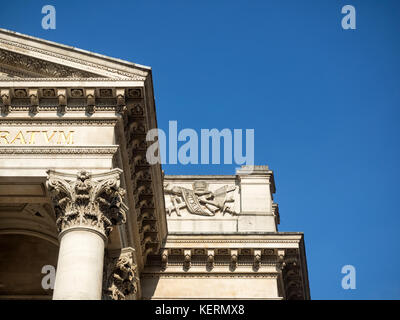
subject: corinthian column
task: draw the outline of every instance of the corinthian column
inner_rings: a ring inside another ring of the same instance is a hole
[[[127,208],[122,201],[125,192],[120,186],[119,178],[122,170],[115,169],[106,173],[100,174],[91,174],[85,171],[81,171],[76,175],[66,174],[50,170],[48,172],[48,179],[46,184],[53,203],[56,216],[56,222],[59,232],[60,245],[53,299],[58,300],[70,299],[77,300],[101,300],[102,292],[103,262],[105,244],[114,225],[125,223]]]

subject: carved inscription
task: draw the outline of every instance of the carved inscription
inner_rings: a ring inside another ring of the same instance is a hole
[[[17,132],[12,132],[4,130],[0,130],[0,145],[23,145],[46,144],[63,144],[70,145],[74,144],[74,131],[54,130],[21,130]]]

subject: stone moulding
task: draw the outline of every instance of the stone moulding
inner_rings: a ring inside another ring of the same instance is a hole
[[[10,146],[8,147],[0,147],[0,154],[38,154],[42,155],[53,154],[82,154],[87,155],[91,154],[102,155],[114,155],[118,150],[119,146],[113,146],[105,147],[99,146],[89,147],[85,146],[65,147],[30,147],[22,147]]]
[[[3,126],[32,126],[36,127],[45,126],[101,126],[115,126],[119,119],[86,119],[88,120],[82,119],[38,119],[40,118],[32,119],[21,119],[15,118],[11,119],[7,118],[5,119],[0,119],[0,124]]]
[[[292,243],[296,244],[300,241],[296,239],[284,240],[271,240],[273,239],[258,240],[251,238],[253,239],[247,240],[246,239],[240,240],[235,239],[223,240],[224,239],[218,240],[214,239],[208,240],[169,240],[170,245],[171,244],[176,243],[196,243],[200,244],[215,243],[250,243],[248,242],[255,243],[260,243],[264,244],[273,243]]]
[[[141,275],[142,278],[178,278],[176,279],[183,278],[213,278],[217,279],[222,278],[270,278],[277,279],[280,275],[277,273],[242,273],[244,272],[232,273],[227,272],[221,273],[183,273],[179,272],[161,273],[154,272],[150,273],[144,273],[144,271]]]

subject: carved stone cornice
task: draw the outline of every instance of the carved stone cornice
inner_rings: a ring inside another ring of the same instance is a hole
[[[48,177],[46,185],[52,200],[57,220],[56,223],[61,236],[66,231],[76,228],[81,228],[90,229],[99,233],[106,239],[112,230],[113,226],[121,223],[125,223],[127,208],[123,201],[125,190],[120,187],[120,175],[122,171],[118,168],[106,173],[93,175],[86,171],[80,171],[77,175],[65,174],[51,170],[48,171]]]
[[[129,97],[137,100],[131,100],[126,107],[126,111],[123,115],[124,132],[128,159],[131,176],[130,176],[133,189],[133,197],[136,211],[138,212],[137,221],[139,228],[139,232],[142,256],[145,260],[148,254],[154,254],[158,252],[161,243],[158,225],[158,221],[156,211],[155,197],[151,167],[146,158],[147,145],[146,136],[149,128],[147,115],[143,100],[136,99],[141,97],[141,92],[133,90],[127,90],[125,98]],[[123,106],[122,96],[120,102]]]
[[[278,265],[281,270],[281,274],[284,287],[285,295],[286,300],[302,300],[309,299],[307,292],[307,285],[303,278],[301,269],[305,267],[301,265],[299,256],[297,250],[293,249],[288,249],[279,255],[279,260]]]
[[[152,273],[143,272],[141,275],[142,278],[152,278],[156,279],[161,278],[173,278],[177,280],[181,278],[200,279],[204,278],[217,279],[227,279],[231,278],[248,279],[265,278],[276,279],[280,276],[276,273],[269,272],[263,273],[241,273],[243,272],[237,273],[182,273],[180,272],[168,273],[150,272]]]
[[[105,259],[103,279],[103,300],[126,300],[129,296],[137,293],[138,285],[138,280],[137,267],[135,259],[135,249],[128,247],[130,248],[123,248],[119,256],[117,257],[106,255]]]
[[[13,118],[14,119],[6,118],[0,120],[2,126],[17,126],[15,127],[24,126],[31,126],[35,127],[46,126],[115,126],[118,120],[116,119],[75,119],[71,118],[67,119],[43,119],[37,118],[33,119]]]
[[[224,247],[226,248],[201,248],[185,248],[163,248],[161,251],[161,257],[156,255],[151,255],[148,262],[148,266],[157,268],[158,264],[161,266],[160,270],[169,272],[169,267],[176,270],[176,267],[182,267],[182,270],[187,271],[193,267],[193,261],[198,271],[199,267],[203,268],[204,272],[211,272],[216,266],[225,268],[233,273],[239,268],[246,268],[253,267],[253,272],[258,272],[261,266],[276,267],[277,263],[277,251],[274,249],[263,250],[255,248],[241,248],[243,249]],[[276,268],[278,273],[280,268]]]
[[[143,98],[142,88],[138,87],[121,87],[113,88],[115,84],[109,83],[110,87],[87,87],[77,83],[80,87],[71,86],[59,87],[53,83],[53,87],[36,85],[33,87],[25,85],[23,86],[1,88],[2,84],[0,83],[0,105],[3,116],[11,113],[28,111],[30,115],[35,115],[40,112],[55,112],[59,115],[63,115],[66,113],[85,111],[87,115],[93,115],[96,111],[103,112],[114,112],[121,115],[127,110],[126,101],[138,100]]]
[[[237,248],[242,248],[246,247],[250,244],[255,248],[259,248],[266,251],[270,248],[292,248],[300,245],[304,234],[296,232],[265,232],[257,234],[257,233],[252,234],[236,232],[227,234],[211,233],[206,236],[195,234],[188,232],[177,232],[173,233],[168,233],[165,246],[167,248],[184,247],[201,248],[212,243],[213,248],[224,248],[228,247]]]
[[[159,256],[153,255],[149,256],[145,270],[141,274],[142,277],[166,277],[181,278],[188,275],[192,278],[200,277],[221,278],[237,277],[244,278],[270,277],[279,278],[282,284],[282,297],[289,300],[298,299],[309,299],[308,282],[303,277],[305,265],[301,261],[300,249],[296,248],[287,248],[283,249],[275,248],[261,249],[255,245],[254,247],[234,248],[199,248],[195,247],[177,248],[163,248]]]

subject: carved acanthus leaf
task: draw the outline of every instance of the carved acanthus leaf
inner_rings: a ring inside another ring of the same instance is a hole
[[[69,176],[61,175],[53,171],[48,172],[49,177],[46,184],[53,202],[57,220],[57,226],[60,232],[70,228],[82,226],[91,228],[96,230],[108,237],[113,225],[125,223],[127,208],[122,200],[125,193],[124,189],[120,188],[119,171],[114,169],[112,172],[103,176],[98,176],[94,177],[86,171],[81,171],[73,178]]]
[[[103,297],[106,300],[126,300],[128,296],[136,293],[138,284],[137,266],[135,262],[134,249],[132,248],[123,248],[120,253],[119,257],[106,257],[104,272]]]

